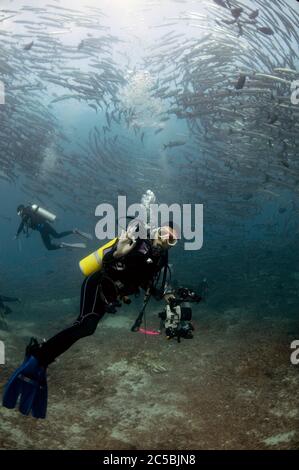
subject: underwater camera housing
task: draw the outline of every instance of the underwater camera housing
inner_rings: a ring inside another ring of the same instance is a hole
[[[192,339],[194,328],[191,322],[192,318],[192,312],[191,303],[197,303],[202,300],[201,296],[197,294],[193,291],[187,288],[182,288],[182,287],[173,292],[174,298],[169,298],[169,303],[163,311],[158,314],[161,321],[160,329],[165,328],[165,333],[168,339],[177,338],[179,343],[181,338]]]

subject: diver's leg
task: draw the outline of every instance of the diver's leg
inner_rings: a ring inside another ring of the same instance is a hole
[[[76,234],[86,239],[92,240],[93,239],[92,235],[89,234],[81,231],[77,229],[70,230],[58,233],[50,224],[46,224],[47,226],[47,230],[50,236],[51,235],[53,238],[58,239],[63,238],[73,234]]]
[[[56,243],[52,243],[51,239],[48,233],[44,232],[45,231],[40,231],[40,232],[42,239],[43,243],[47,249],[48,250],[58,250],[62,247],[59,245],[54,244]]]
[[[72,234],[74,234],[74,232],[73,230],[69,231],[66,231],[59,233],[53,228],[50,224],[46,223],[45,226],[47,233],[51,236],[56,239],[59,239],[68,236]]]
[[[52,243],[50,236],[47,230],[45,229],[40,229],[39,231],[44,245],[47,249],[48,250],[56,250],[61,248],[61,246],[56,244]]]
[[[70,327],[65,329],[41,345],[41,347],[34,351],[33,354],[38,360],[40,365],[46,366],[54,361],[59,356],[67,350],[77,341],[81,338],[91,335],[95,332],[98,323],[105,313],[105,304],[98,294],[99,294],[100,285],[99,287],[100,278],[99,273],[95,273],[87,278],[82,285],[81,294],[81,307],[80,314],[75,323]]]

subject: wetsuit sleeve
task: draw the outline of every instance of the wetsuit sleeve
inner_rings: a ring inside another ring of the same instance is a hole
[[[115,259],[113,255],[116,249],[116,247],[114,247],[104,255],[103,260],[103,266],[108,266],[114,263],[115,261]]]
[[[23,219],[22,222],[21,222],[17,231],[16,236],[19,236],[20,234],[23,230],[25,225],[25,221]]]
[[[24,214],[22,218],[22,222],[21,222],[16,235],[18,236],[23,230],[25,226],[26,225],[27,225],[30,220],[32,215],[30,211],[30,208],[25,208],[24,210]]]

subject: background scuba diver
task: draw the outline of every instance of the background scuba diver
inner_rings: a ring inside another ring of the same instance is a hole
[[[12,376],[6,385],[2,405],[10,409],[15,408],[20,395],[19,411],[25,415],[31,414],[37,418],[45,418],[47,405],[47,392],[46,369],[55,359],[66,351],[81,338],[92,335],[95,331],[99,322],[106,312],[115,312],[117,307],[121,307],[121,300],[125,303],[130,302],[127,295],[138,294],[140,287],[160,301],[163,297],[167,302],[171,295],[165,294],[166,276],[168,269],[168,249],[177,243],[177,236],[174,230],[167,226],[157,230],[154,239],[135,239],[126,231],[104,256],[101,270],[93,273],[84,280],[81,290],[80,313],[75,323],[48,340],[40,344],[34,339],[27,348],[24,362]],[[162,287],[158,289],[159,278],[163,271]]]
[[[29,229],[37,231],[40,233],[42,240],[45,246],[49,250],[55,250],[63,248],[86,248],[86,245],[82,243],[77,243],[73,244],[67,243],[54,244],[51,239],[51,237],[57,239],[63,238],[72,234],[76,234],[88,239],[92,239],[91,235],[87,234],[76,229],[59,233],[52,227],[44,216],[39,213],[41,212],[32,208],[37,207],[39,210],[38,206],[28,206],[26,207],[23,205],[19,205],[17,209],[17,214],[23,219],[17,231],[15,238],[17,238],[21,233],[25,233],[28,237]],[[41,210],[46,213],[48,211]],[[55,215],[54,218],[55,221]]]
[[[20,302],[20,299],[17,298],[4,296],[0,295],[0,329],[1,327],[1,326],[6,329],[7,329],[6,315],[11,314],[12,312],[11,308],[5,305],[4,303],[9,302]]]

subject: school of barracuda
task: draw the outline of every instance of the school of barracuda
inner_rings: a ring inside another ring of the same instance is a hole
[[[225,205],[229,205],[229,212],[235,217],[243,217],[245,211],[258,211],[256,196],[279,198],[280,191],[288,190],[294,195],[293,210],[298,212],[299,172],[298,146],[299,132],[299,106],[291,103],[291,84],[299,78],[298,52],[299,36],[299,12],[286,1],[204,0],[191,11],[187,9],[187,2],[180,1],[183,11],[177,18],[170,15],[155,26],[161,38],[148,48],[138,71],[127,54],[127,63],[118,62],[113,52],[123,40],[111,34],[103,10],[91,6],[81,10],[65,8],[57,3],[41,7],[24,6],[20,9],[0,10],[0,78],[5,84],[5,106],[0,106],[0,178],[14,186],[22,173],[21,189],[29,197],[38,195],[40,201],[55,200],[58,208],[61,194],[78,202],[78,212],[83,211],[104,193],[102,181],[108,182],[111,193],[143,192],[145,171],[153,177],[161,172],[162,166],[157,159],[151,165],[142,149],[149,143],[159,139],[161,156],[165,155],[179,171],[176,186],[184,179],[184,196],[203,201],[212,200],[220,222]],[[69,134],[61,126],[55,114],[56,103],[75,100],[90,107],[99,118],[99,124],[90,130],[86,141],[72,142],[71,152]],[[142,105],[154,119],[152,126],[147,123],[138,92],[130,99],[125,99],[137,89],[131,82],[139,78],[147,85],[148,102]],[[183,120],[187,127],[186,135],[162,138],[173,119]],[[64,38],[73,28],[83,28],[87,35],[76,47],[65,45]],[[8,20],[21,30],[12,33],[4,27]],[[45,178],[43,173],[47,160],[51,163]],[[80,186],[80,196],[74,196],[74,187]],[[178,33],[178,25],[185,27],[186,33]],[[154,2],[148,2],[147,9],[157,6]],[[164,185],[165,191],[172,182],[167,180]],[[131,178],[123,181],[124,172]],[[61,209],[68,210],[68,205],[64,203]]]

